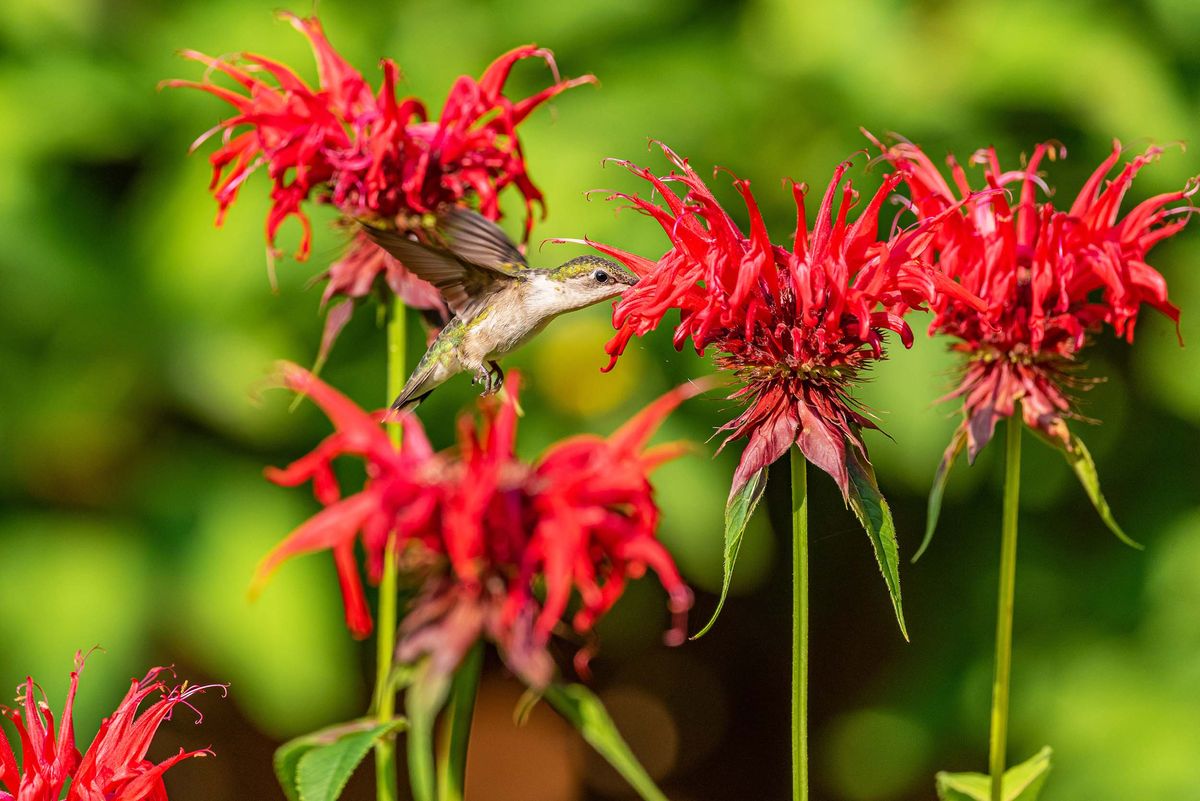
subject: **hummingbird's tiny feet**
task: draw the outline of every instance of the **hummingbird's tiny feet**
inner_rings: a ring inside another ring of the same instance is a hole
[[[503,385],[505,378],[503,370],[496,360],[488,360],[490,383],[489,387],[492,393],[499,391]]]

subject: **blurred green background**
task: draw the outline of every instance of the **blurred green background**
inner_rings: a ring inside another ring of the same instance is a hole
[[[189,158],[187,144],[229,111],[211,96],[154,89],[160,79],[200,75],[176,50],[259,51],[316,77],[304,40],[271,14],[277,2],[26,0],[0,14],[0,320],[0,688],[34,675],[59,707],[75,649],[104,646],[88,663],[78,705],[86,738],[136,673],[173,662],[185,678],[232,683],[230,700],[203,699],[204,727],[177,715],[155,752],[212,743],[219,757],[175,769],[171,798],[277,798],[268,758],[277,741],[365,708],[371,655],[345,635],[332,567],[326,556],[289,562],[255,604],[243,592],[259,556],[315,509],[307,493],[268,485],[260,469],[301,455],[329,430],[319,412],[261,388],[276,358],[311,363],[319,340],[318,290],[305,288],[343,244],[322,211],[311,261],[279,264],[280,292],[270,292],[264,255],[265,176],[253,178],[221,230],[214,229],[205,149]],[[621,156],[664,167],[645,142],[663,138],[703,172],[718,163],[753,181],[777,242],[791,237],[792,213],[784,176],[823,186],[836,162],[865,146],[857,128],[901,132],[935,156],[995,144],[1010,164],[1037,140],[1060,139],[1070,152],[1049,177],[1069,199],[1117,137],[1134,147],[1194,141],[1200,116],[1200,6],[1190,0],[1107,2],[743,2],[474,3],[446,0],[383,4],[329,0],[318,8],[333,44],[377,84],[379,56],[397,59],[411,91],[437,109],[456,74],[478,74],[497,53],[529,40],[554,49],[565,75],[595,72],[602,85],[572,90],[523,126],[531,173],[548,196],[550,215],[533,237],[586,235],[654,256],[665,247],[656,225],[581,194],[592,187],[643,188],[601,158]],[[1184,314],[1182,350],[1168,321],[1147,313],[1133,348],[1104,337],[1093,350],[1087,374],[1107,379],[1083,398],[1083,411],[1104,424],[1076,426],[1095,453],[1110,502],[1146,552],[1127,550],[1103,529],[1060,457],[1030,440],[1025,457],[1011,755],[1020,760],[1048,742],[1057,752],[1045,800],[1200,799],[1200,384],[1195,346],[1200,342],[1200,233],[1190,231],[1153,254]],[[984,768],[999,517],[995,447],[974,468],[954,471],[939,534],[926,558],[902,573],[912,644],[901,641],[865,537],[824,475],[813,479],[813,762],[818,799],[931,799],[933,772]],[[783,524],[788,478],[780,471],[743,551],[730,606],[709,637],[674,650],[661,646],[665,601],[651,581],[637,584],[604,626],[594,684],[672,799],[782,798],[787,789],[788,574]],[[633,345],[613,374],[600,375],[609,310],[602,306],[560,321],[514,361],[528,376],[521,449],[531,457],[556,438],[580,430],[606,432],[662,390],[709,369],[702,359],[672,352],[666,331]],[[472,753],[471,794],[490,799],[627,798],[628,792],[544,709],[522,730],[510,721],[519,686],[490,663]],[[953,381],[943,345],[920,337],[910,353],[896,349],[863,392],[894,439],[872,436],[871,449],[909,554],[920,540],[927,484],[956,420],[935,401]],[[698,595],[693,626],[711,610],[719,580],[722,506],[739,445],[710,461],[711,446],[660,471],[665,538]],[[366,406],[383,405],[383,335],[370,312],[358,314],[338,343],[324,376]],[[1172,146],[1137,182],[1131,200],[1177,187],[1200,169],[1197,153]],[[665,435],[702,441],[733,412],[727,402],[696,400],[670,421]],[[474,394],[464,379],[434,395],[421,412],[436,443],[450,444],[454,416]],[[514,93],[544,86],[546,71],[527,63],[514,73]],[[548,244],[534,260],[559,261],[574,251]],[[852,175],[866,188],[879,180],[859,159]],[[723,176],[713,184],[735,210],[736,198]],[[280,245],[293,250],[299,231],[289,223]],[[350,791],[368,798],[366,775]]]

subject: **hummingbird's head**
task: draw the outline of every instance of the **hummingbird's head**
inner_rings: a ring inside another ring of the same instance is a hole
[[[585,255],[573,259],[549,271],[549,278],[558,285],[563,295],[569,299],[570,308],[582,308],[615,297],[638,282],[638,277],[627,268],[613,261],[592,255]]]

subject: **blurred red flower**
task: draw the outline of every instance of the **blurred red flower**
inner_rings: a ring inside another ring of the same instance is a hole
[[[682,615],[691,605],[691,595],[657,537],[658,513],[648,475],[657,465],[681,452],[677,445],[646,449],[647,439],[676,405],[702,390],[701,384],[682,387],[659,399],[608,439],[592,436],[571,438],[553,446],[532,465],[515,457],[519,376],[509,376],[503,400],[482,401],[482,422],[461,418],[457,448],[434,454],[415,415],[404,415],[404,441],[398,452],[379,425],[384,413],[370,415],[302,368],[286,364],[282,375],[286,386],[309,396],[327,413],[337,430],[311,453],[284,469],[268,471],[269,478],[288,487],[311,480],[323,510],[296,530],[267,556],[257,576],[260,583],[280,562],[302,553],[331,548],[337,562],[350,630],[358,637],[368,634],[372,626],[354,556],[356,543],[362,541],[369,580],[378,581],[388,535],[396,535],[403,571],[423,587],[403,625],[399,652],[402,662],[429,655],[439,670],[450,671],[482,635],[496,643],[510,668],[533,686],[545,686],[554,667],[545,648],[575,592],[581,601],[572,626],[585,635],[620,596],[627,581],[652,568],[667,591],[677,622],[670,639],[682,640]],[[340,455],[360,456],[367,464],[367,477],[361,492],[342,498],[330,464]],[[534,587],[545,589],[540,600]]]
[[[396,99],[399,68],[389,59],[382,60],[383,81],[378,93],[331,47],[317,19],[283,13],[283,17],[310,40],[318,68],[318,85],[312,88],[286,66],[257,54],[245,54],[232,61],[186,50],[184,55],[211,68],[203,81],[170,80],[165,86],[199,88],[228,102],[238,112],[198,138],[194,148],[219,131],[222,145],[210,158],[213,166],[212,192],[218,203],[218,226],[250,173],[265,165],[273,186],[265,236],[272,247],[279,227],[289,217],[298,218],[304,230],[296,258],[308,257],[312,228],[302,205],[308,201],[334,204],[348,220],[366,218],[426,237],[422,216],[448,204],[475,203],[484,217],[499,219],[498,195],[506,186],[515,185],[526,205],[525,236],[530,234],[533,204],[544,205],[543,196],[528,174],[517,126],[537,107],[568,88],[596,81],[592,75],[561,81],[551,52],[532,45],[521,46],[496,59],[478,80],[463,75],[454,83],[438,119],[430,120],[423,101],[412,97]],[[339,296],[355,299],[367,296],[380,278],[409,305],[422,309],[446,310],[438,293],[363,236],[354,237],[349,253],[330,267],[324,301]],[[553,84],[528,98],[512,100],[503,91],[513,65],[526,58],[543,58],[554,74]],[[211,81],[211,72],[224,73],[245,91],[226,88]]]
[[[53,715],[45,702],[36,700],[38,689],[30,677],[22,687],[21,710],[3,710],[17,729],[22,763],[18,769],[14,751],[6,738],[0,735],[0,789],[0,799],[7,801],[57,801],[65,784],[70,783],[65,801],[166,801],[167,795],[162,776],[168,769],[186,758],[211,755],[211,750],[181,751],[157,764],[145,758],[157,730],[179,703],[190,707],[189,698],[209,687],[183,685],[170,690],[159,677],[166,669],[154,668],[141,680],[135,680],[114,713],[103,721],[95,738],[82,757],[76,746],[72,711],[84,658],[77,655],[76,671],[72,672],[67,698],[57,732]],[[155,692],[161,696],[139,715],[138,708]]]
[[[951,336],[966,360],[962,382],[950,396],[963,398],[964,420],[946,457],[951,461],[964,439],[971,462],[993,436],[997,420],[1013,416],[1019,400],[1026,425],[1066,451],[1075,447],[1064,418],[1075,416],[1067,390],[1073,383],[1070,374],[1089,336],[1106,324],[1131,343],[1140,306],[1148,304],[1178,323],[1179,311],[1168,299],[1165,279],[1146,262],[1149,249],[1184,228],[1193,210],[1190,205],[1176,206],[1195,192],[1195,185],[1147,199],[1120,217],[1120,205],[1138,172],[1161,154],[1155,147],[1127,162],[1114,179],[1106,179],[1121,158],[1121,146],[1115,141],[1111,155],[1095,170],[1068,209],[1058,211],[1052,202],[1037,202],[1037,189],[1050,193],[1038,171],[1044,160],[1066,155],[1059,146],[1040,143],[1022,169],[1003,171],[994,148],[976,151],[969,163],[982,165],[985,187],[996,190],[1019,186],[1015,206],[1006,192],[973,195],[964,168],[951,156],[947,157],[954,188],[946,181],[925,153],[903,141],[881,149],[909,188],[915,213],[944,219],[927,251],[941,271],[987,302],[983,309],[946,294],[933,299],[931,333]]]
[[[613,365],[632,337],[654,330],[671,309],[681,311],[673,342],[680,349],[689,338],[699,354],[712,345],[719,351],[717,364],[743,382],[733,395],[749,408],[723,427],[730,439],[748,438],[731,490],[731,498],[795,444],[808,460],[832,476],[849,501],[853,472],[870,470],[860,429],[875,427],[848,393],[861,372],[883,356],[884,332],[895,332],[907,348],[913,339],[903,315],[945,292],[967,304],[978,302],[956,284],[930,269],[919,256],[930,244],[943,214],[881,240],[878,231],[880,209],[900,179],[889,176],[853,223],[846,218],[857,197],[849,181],[842,183],[849,161],[835,169],[810,233],[805,223],[805,185],[793,185],[798,227],[790,250],[772,244],[748,182],[734,177],[733,184],[746,203],[751,229],[747,237],[687,162],[662,146],[677,170],[662,178],[625,160],[616,162],[650,183],[662,204],[633,195],[614,193],[657,221],[669,237],[671,249],[656,262],[589,240],[591,246],[625,263],[642,277],[638,284],[624,294],[613,312],[618,333],[607,347]],[[683,184],[682,198],[670,185]]]

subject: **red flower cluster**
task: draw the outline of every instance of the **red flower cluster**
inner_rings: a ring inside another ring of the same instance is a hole
[[[562,91],[595,80],[592,75],[561,81],[550,51],[529,45],[514,49],[494,61],[478,80],[463,75],[456,81],[437,120],[429,120],[425,105],[415,97],[396,99],[398,68],[390,59],[382,60],[383,81],[378,93],[330,46],[317,19],[282,15],[309,39],[318,65],[319,84],[312,88],[287,67],[263,56],[247,53],[235,62],[188,51],[184,55],[232,78],[246,93],[205,81],[168,80],[167,86],[200,88],[230,103],[238,112],[199,138],[193,148],[218,131],[223,133],[222,145],[211,157],[213,172],[212,191],[218,203],[218,225],[250,173],[265,165],[273,185],[265,235],[272,246],[281,223],[294,215],[305,231],[296,258],[308,257],[312,229],[302,206],[308,200],[334,204],[348,219],[368,218],[394,224],[402,230],[422,231],[421,216],[448,204],[477,203],[482,215],[499,219],[498,193],[514,184],[526,202],[526,238],[531,228],[533,204],[543,204],[542,194],[530,179],[516,128],[534,109]],[[331,266],[324,298],[366,296],[381,275],[393,291],[416,308],[445,309],[436,291],[409,275],[396,261],[363,236],[357,236],[348,255]],[[513,64],[526,58],[541,58],[552,68],[554,83],[526,99],[513,100],[502,94]]]
[[[810,233],[805,223],[805,185],[793,185],[798,223],[791,251],[771,243],[748,181],[735,178],[733,184],[746,203],[751,231],[746,236],[687,162],[662,146],[677,170],[662,178],[625,160],[617,162],[650,183],[665,206],[635,195],[616,193],[662,225],[673,247],[656,262],[588,241],[595,248],[625,263],[642,278],[617,304],[613,321],[619,332],[607,347],[614,363],[632,337],[654,330],[670,309],[681,310],[673,341],[679,349],[689,338],[699,353],[711,345],[721,351],[717,362],[745,383],[734,395],[749,407],[722,429],[749,439],[733,482],[731,497],[796,443],[807,459],[831,475],[849,498],[853,460],[868,463],[860,428],[875,427],[846,393],[860,371],[883,356],[883,332],[895,332],[907,348],[913,336],[903,316],[910,310],[946,292],[968,305],[973,299],[955,283],[934,272],[919,258],[934,238],[941,214],[881,241],[878,235],[879,211],[900,177],[888,177],[854,223],[846,219],[857,198],[849,182],[841,183],[849,162],[836,168]],[[672,190],[671,183],[683,184],[683,197]]]
[[[1130,342],[1142,303],[1150,305],[1177,322],[1179,310],[1168,301],[1166,280],[1145,261],[1151,247],[1185,227],[1193,208],[1176,205],[1195,192],[1194,186],[1150,198],[1120,217],[1120,205],[1138,172],[1161,153],[1155,147],[1129,161],[1113,180],[1105,180],[1121,158],[1120,143],[1091,176],[1067,211],[1036,199],[1037,187],[1050,194],[1037,171],[1044,159],[1064,155],[1054,145],[1039,144],[1023,169],[1004,171],[993,148],[977,151],[969,161],[983,166],[985,186],[993,191],[1019,185],[1015,206],[1004,191],[973,195],[963,167],[948,156],[954,189],[919,148],[904,142],[881,149],[909,187],[917,215],[944,217],[927,254],[938,261],[939,270],[987,302],[983,309],[949,295],[938,296],[931,305],[936,315],[929,331],[957,338],[954,348],[968,357],[963,380],[951,397],[963,397],[965,420],[947,456],[951,459],[965,437],[970,461],[992,438],[997,420],[1013,415],[1019,400],[1026,425],[1067,450],[1073,446],[1064,418],[1073,414],[1066,391],[1075,359],[1091,334],[1107,324]],[[963,211],[946,215],[955,206]]]
[[[355,544],[362,542],[369,580],[378,581],[388,536],[395,535],[405,572],[423,577],[423,593],[403,624],[400,656],[405,662],[427,653],[446,671],[453,668],[469,646],[484,635],[496,643],[509,666],[534,687],[550,680],[553,666],[544,648],[576,591],[581,602],[572,626],[583,634],[619,599],[626,581],[652,567],[669,594],[671,611],[680,616],[691,606],[691,595],[656,535],[658,516],[648,475],[655,466],[680,453],[677,445],[646,449],[647,440],[670,411],[701,388],[684,386],[666,395],[609,438],[581,436],[558,443],[531,465],[515,458],[518,376],[508,377],[505,401],[484,404],[482,425],[463,418],[456,450],[434,454],[415,416],[403,416],[404,442],[398,451],[379,425],[380,416],[369,414],[300,367],[284,365],[284,385],[311,397],[330,417],[336,431],[307,456],[268,477],[288,487],[312,480],[316,498],[327,507],[301,526],[267,556],[259,572],[260,582],[286,558],[327,548],[334,551],[351,631],[359,637],[372,628],[355,559]],[[361,491],[342,499],[330,463],[340,455],[358,456],[367,463],[367,479]],[[682,618],[672,636],[681,640]],[[542,601],[534,593],[535,585],[545,590]]]
[[[37,688],[30,677],[22,688],[21,710],[3,710],[16,727],[21,749],[21,765],[19,769],[13,749],[6,738],[0,735],[0,789],[0,801],[58,801],[64,785],[71,783],[64,801],[167,801],[163,773],[184,759],[212,754],[208,749],[180,752],[155,765],[145,757],[157,730],[179,704],[190,706],[188,699],[208,687],[184,685],[168,691],[166,684],[158,678],[166,669],[154,668],[140,681],[134,679],[129,691],[112,715],[104,720],[92,744],[82,756],[76,748],[73,721],[73,706],[83,659],[78,655],[76,669],[71,675],[69,690],[57,733],[53,716],[46,704],[36,700]],[[162,695],[139,715],[138,707],[155,692]]]

